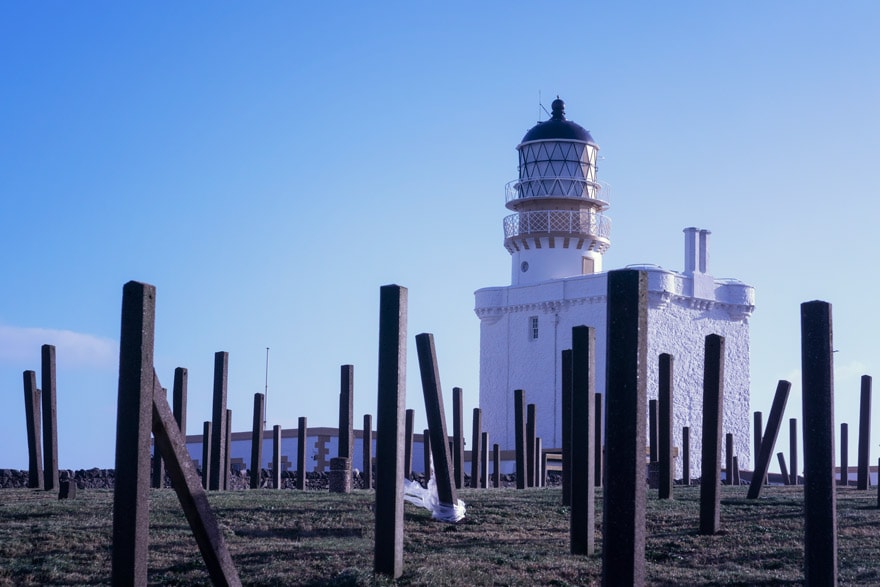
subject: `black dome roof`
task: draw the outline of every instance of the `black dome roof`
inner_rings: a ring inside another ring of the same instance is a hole
[[[557,97],[552,104],[552,114],[550,119],[539,123],[533,127],[526,133],[521,142],[524,143],[532,141],[562,139],[582,141],[598,147],[589,132],[581,126],[574,122],[566,120],[564,110],[565,102]]]

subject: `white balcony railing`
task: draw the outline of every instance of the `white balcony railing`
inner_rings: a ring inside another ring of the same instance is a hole
[[[530,179],[521,179],[508,182],[505,187],[506,204],[519,199],[536,198],[556,198],[591,199],[601,203],[604,210],[610,204],[611,194],[611,187],[608,183],[570,177],[542,177]]]
[[[569,211],[563,210],[546,210],[525,212],[509,215],[503,219],[505,239],[525,235],[546,234],[581,235],[606,239],[610,239],[611,223],[610,218],[598,213],[582,210]]]

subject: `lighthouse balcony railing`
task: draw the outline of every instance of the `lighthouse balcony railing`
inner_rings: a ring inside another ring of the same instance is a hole
[[[593,181],[581,178],[567,177],[545,177],[513,180],[507,183],[505,187],[506,204],[520,199],[539,198],[586,199],[595,201],[602,210],[610,206],[611,196],[611,186],[605,182]]]
[[[611,223],[610,218],[598,213],[582,210],[569,211],[563,210],[546,210],[523,212],[510,215],[504,218],[504,227],[505,239],[526,235],[543,234],[568,235],[582,235],[606,239],[610,239]]]

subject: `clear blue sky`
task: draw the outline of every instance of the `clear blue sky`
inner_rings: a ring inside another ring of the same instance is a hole
[[[651,262],[679,271],[683,261],[681,228],[693,225],[713,230],[711,270],[718,277],[736,277],[757,287],[757,309],[752,319],[752,409],[768,412],[777,379],[790,378],[795,384],[786,417],[800,417],[799,304],[821,298],[834,304],[836,363],[836,421],[850,423],[854,463],[859,375],[880,373],[876,272],[880,138],[880,5],[874,2],[600,3],[298,3],[56,3],[0,3],[0,467],[27,468],[21,371],[40,368],[40,344],[56,343],[61,467],[113,467],[118,340],[122,284],[135,279],[157,286],[156,368],[169,389],[175,366],[189,368],[189,431],[210,418],[213,353],[230,352],[229,402],[236,431],[249,429],[254,392],[264,391],[266,347],[270,347],[268,421],[289,428],[305,415],[312,426],[335,426],[340,364],[355,364],[356,415],[375,413],[378,289],[388,282],[409,287],[409,333],[434,332],[444,391],[463,386],[467,412],[478,400],[479,321],[472,312],[474,289],[509,283],[509,256],[502,246],[503,186],[516,175],[516,144],[557,93],[566,101],[568,117],[588,128],[603,150],[599,178],[613,185],[612,240],[605,267]],[[409,354],[408,403],[425,427],[414,343]],[[874,423],[871,460],[880,456],[880,423]],[[778,440],[787,452],[787,424]]]

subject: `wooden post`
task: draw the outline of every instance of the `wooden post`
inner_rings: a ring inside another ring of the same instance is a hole
[[[250,489],[257,489],[260,487],[262,468],[262,455],[263,435],[265,416],[265,395],[262,393],[254,393],[254,402],[252,428],[252,440],[250,466]]]
[[[870,442],[871,406],[872,378],[866,374],[861,377],[860,408],[859,443],[858,452],[858,467],[857,488],[860,490],[867,490],[870,484],[869,465]],[[45,394],[45,383],[43,393]]]
[[[690,467],[690,427],[685,426],[682,430],[682,465],[683,475],[682,482],[684,486],[691,486]]]
[[[526,480],[527,475],[526,460],[526,425],[525,402],[525,390],[514,390],[515,405],[514,424],[515,433],[516,465],[516,485],[517,489],[523,489],[527,487]]]
[[[40,391],[36,385],[36,375],[34,371],[23,371],[23,378],[28,452],[28,487],[40,489],[44,486],[43,467],[43,461],[41,447],[41,436]]]
[[[226,425],[226,435],[224,440],[225,448],[225,458],[223,480],[224,478],[223,490],[227,491],[231,489],[231,478],[232,474],[231,467],[231,447],[232,425],[232,410],[227,408],[225,421]]]
[[[658,454],[659,454],[658,447],[658,403],[656,399],[652,399],[648,401],[649,412],[648,410],[649,422],[649,463],[655,463],[659,461]]]
[[[413,440],[414,434],[414,409],[406,409],[405,414],[404,451],[404,476],[407,480],[412,478]]]
[[[212,429],[213,425],[211,421],[205,421],[203,425],[202,450],[202,483],[205,490],[209,489],[210,483],[211,459],[211,449]]]
[[[674,466],[672,458],[673,394],[673,356],[663,352],[659,357],[658,371],[659,375],[658,396],[658,444],[659,480],[658,499],[670,499],[672,495],[674,476]]]
[[[457,489],[464,487],[464,443],[463,400],[463,390],[458,387],[453,387],[453,471],[455,487]],[[435,460],[435,467],[438,465]]]
[[[474,408],[472,420],[471,473],[470,488],[479,488],[481,477],[480,472],[480,467],[482,455],[482,413],[480,408]]]
[[[342,365],[340,369],[339,423],[339,436],[338,457],[351,459],[353,455],[354,438],[353,431],[353,419],[354,369],[353,365]]]
[[[645,516],[646,498],[645,469],[647,354],[647,273],[633,270],[618,270],[607,273],[608,286],[606,361],[606,456],[603,519],[604,538],[603,549],[603,585],[643,585],[645,581]]]
[[[182,436],[186,437],[187,402],[188,386],[188,371],[186,368],[178,367],[174,370],[173,388],[172,392],[173,398],[173,415],[180,431]]]
[[[544,485],[543,477],[542,456],[543,453],[542,448],[542,442],[541,437],[535,437],[535,478],[534,487],[543,487]]]
[[[603,423],[604,416],[603,405],[603,394],[595,391],[594,396],[594,417],[593,421],[594,427],[594,449],[593,453],[594,465],[594,487],[602,487],[603,471],[603,442],[604,438]]]
[[[228,361],[228,352],[219,351],[215,353],[214,370],[213,401],[210,478],[209,489],[214,490],[223,490],[226,485],[226,474],[224,470],[226,462],[226,419],[227,397]]]
[[[500,447],[496,442],[493,446],[493,488],[500,488],[501,465],[500,452]]]
[[[481,432],[481,446],[480,467],[481,471],[480,478],[480,487],[486,490],[489,486],[489,436],[488,432]]]
[[[282,483],[281,443],[282,437],[282,429],[280,425],[273,425],[273,458],[271,474],[272,474],[273,488],[277,490],[281,489]]]
[[[848,423],[841,423],[840,428],[840,474],[839,485],[848,486]]]
[[[165,470],[161,451],[157,443],[154,440],[153,445],[153,452],[151,476],[151,488],[164,488]],[[161,395],[167,403],[167,390],[163,388],[159,388],[153,392]]]
[[[790,382],[783,380],[779,380],[772,404],[767,426],[760,444],[760,451],[747,495],[747,499],[757,499],[760,495],[763,485],[768,473],[770,461],[771,460],[791,386]]]
[[[308,436],[307,417],[298,417],[298,427],[297,466],[297,473],[296,486],[298,490],[305,491],[307,484],[307,448]]]
[[[789,433],[789,445],[790,462],[791,466],[790,471],[790,485],[798,485],[798,454],[797,439],[798,435],[797,430],[797,418],[790,418],[789,421],[790,428]]]
[[[536,405],[532,403],[527,405],[526,432],[526,481],[527,487],[534,487],[536,484],[537,474],[535,465],[536,459],[535,443],[536,435]]]
[[[570,531],[570,549],[572,554],[592,555],[594,551],[595,517],[594,472],[592,447],[595,400],[595,358],[596,346],[594,329],[586,326],[577,326],[572,329],[572,421],[579,424],[572,427],[572,453]]]
[[[572,426],[572,396],[573,392],[572,383],[572,352],[570,348],[561,352],[561,407],[562,411],[561,418],[562,429],[561,433],[562,443],[562,506],[571,506],[571,490]]]
[[[362,472],[363,488],[368,490],[373,488],[372,477],[372,463],[373,455],[372,444],[373,440],[372,423],[372,416],[366,413],[363,418],[363,447],[362,451],[363,457]]]
[[[396,285],[385,285],[380,290],[377,433],[376,452],[377,456],[375,514],[374,571],[389,576],[393,579],[399,578],[403,571],[403,439],[406,396],[406,363],[407,289]]]
[[[725,435],[725,485],[733,485],[733,468],[734,446],[734,440],[732,432]]]
[[[711,334],[706,337],[705,347],[702,434],[702,462],[699,534],[708,535],[716,534],[720,528],[720,468],[723,403],[723,393],[725,345],[723,336]]]
[[[431,464],[431,443],[429,430],[425,429],[423,431],[423,449],[424,471],[425,483],[427,484],[431,477],[431,473],[432,469]]]
[[[833,357],[831,305],[820,300],[801,304],[801,323],[803,391],[804,492],[805,572],[805,583],[809,585],[837,585],[837,544],[836,497],[834,477],[833,390]]]
[[[787,486],[791,485],[791,481],[789,472],[786,463],[784,455],[782,452],[778,452],[777,455],[778,463],[780,468],[781,476],[783,480],[783,484]]]
[[[57,424],[56,397],[56,369],[55,346],[46,344],[41,346],[42,423],[43,443],[42,447],[44,468],[44,487],[47,491],[59,488]]]
[[[763,414],[759,411],[755,411],[753,415],[753,448],[754,462],[753,467],[756,475],[757,471],[757,463],[758,457],[761,451],[761,445],[763,433]],[[760,480],[762,483],[766,484],[766,477]]]

